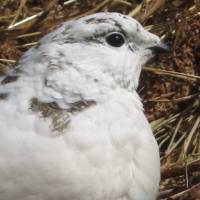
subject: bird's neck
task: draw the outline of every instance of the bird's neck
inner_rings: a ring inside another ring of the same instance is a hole
[[[143,108],[139,97],[135,90],[130,91],[126,88],[121,87],[111,82],[110,80],[104,83],[102,79],[97,83],[90,80],[86,81],[85,84],[79,84],[79,88],[73,88],[75,89],[68,88],[72,90],[69,92],[63,88],[58,86],[57,80],[59,83],[60,79],[51,80],[47,86],[44,82],[40,76],[36,77],[30,77],[22,74],[18,76],[16,75],[9,76],[9,75],[5,76],[1,82],[0,87],[0,102],[9,99],[19,103],[18,107],[22,106],[23,107],[30,107],[32,101],[36,99],[40,101],[38,102],[50,104],[55,102],[60,108],[64,109],[68,108],[68,105],[74,102],[79,101],[103,103],[109,99],[119,101],[126,104],[126,99],[131,99],[138,107]]]
[[[53,63],[52,59],[45,59],[45,54],[41,57],[35,49],[30,49],[23,57],[12,73],[7,75],[1,79],[0,90],[0,99],[13,99],[13,101],[18,100],[23,105],[27,105],[24,107],[29,107],[33,99],[37,99],[40,102],[50,103],[55,102],[60,108],[65,109],[72,103],[83,100],[85,101],[100,102],[105,102],[109,99],[116,98],[117,95],[122,101],[124,96],[128,96],[131,94],[136,96],[135,88],[138,83],[138,79],[134,83],[132,74],[136,73],[139,78],[140,71],[140,66],[137,72],[133,72],[125,70],[128,73],[121,73],[120,77],[113,75],[115,74],[106,73],[99,68],[95,68],[86,66],[81,63],[71,62],[67,61],[62,63],[62,67],[58,68],[58,63]],[[33,57],[27,56],[32,52]],[[141,104],[139,100],[136,100],[137,104]],[[33,60],[37,61],[33,64]],[[134,99],[139,99],[138,97]]]

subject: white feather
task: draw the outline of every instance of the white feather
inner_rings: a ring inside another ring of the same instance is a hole
[[[0,85],[0,94],[8,94],[8,98],[0,100],[0,200],[156,200],[160,177],[160,169],[158,148],[150,127],[143,113],[143,109],[139,98],[135,90],[137,88],[141,67],[152,55],[151,51],[145,48],[159,41],[158,37],[145,31],[135,20],[116,13],[100,13],[74,21],[66,23],[59,28],[42,39],[39,46],[28,51],[22,58],[16,67],[20,72],[14,71],[10,74],[19,76],[17,81]],[[35,113],[31,108],[31,101],[34,97],[45,103],[56,102],[60,109],[66,110],[71,109],[73,104],[80,101],[92,101],[96,103],[70,115],[70,121],[62,133],[53,135],[52,126],[53,122],[51,118],[43,118],[41,114]],[[104,36],[100,38],[100,44],[85,38],[100,32],[107,31],[118,28],[112,19],[118,22],[123,28],[127,35],[127,44],[133,42],[128,40],[135,37],[135,41],[140,49],[134,53],[125,45],[117,49],[106,44]],[[99,19],[104,19],[104,23],[96,23]],[[136,31],[139,25],[140,32]],[[91,20],[90,24],[85,22]]]

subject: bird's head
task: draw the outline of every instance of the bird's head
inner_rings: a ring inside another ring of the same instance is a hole
[[[19,62],[19,67],[24,74],[29,74],[29,77],[40,77],[37,81],[42,79],[43,88],[36,91],[45,91],[46,95],[49,91],[49,88],[57,92],[59,97],[61,92],[74,91],[75,94],[82,93],[87,89],[88,98],[109,88],[121,87],[132,91],[137,88],[139,78],[142,66],[148,60],[157,52],[167,50],[167,47],[161,42],[159,37],[145,30],[137,21],[130,17],[117,13],[98,13],[65,23],[54,31],[48,34],[39,41],[37,46],[27,52]],[[67,94],[69,99],[69,94]]]
[[[167,50],[167,46],[162,43],[159,37],[145,30],[137,21],[130,17],[117,13],[98,13],[88,16],[87,16],[63,25],[61,28],[44,38],[41,43],[54,46],[55,44],[54,52],[49,49],[48,54],[57,54],[58,51],[66,57],[68,61],[81,68],[86,73],[96,74],[95,72],[106,74],[114,79],[116,83],[125,88],[132,89],[137,88],[139,76],[143,65],[147,61],[158,52]],[[59,45],[61,48],[55,47]]]

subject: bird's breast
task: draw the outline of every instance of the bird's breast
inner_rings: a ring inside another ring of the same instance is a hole
[[[70,145],[74,146],[87,157],[87,162],[94,167],[101,169],[107,169],[104,172],[109,174],[103,174],[99,173],[99,177],[104,177],[106,182],[112,183],[111,188],[116,184],[117,185],[125,184],[125,190],[121,190],[121,193],[127,193],[130,199],[134,199],[141,200],[146,199],[146,195],[149,194],[149,199],[154,199],[156,195],[158,188],[160,176],[160,168],[158,147],[148,122],[147,121],[139,102],[138,99],[131,95],[127,95],[122,93],[115,96],[105,103],[100,103],[77,115],[73,118],[68,131],[75,133],[67,136],[70,147]],[[118,182],[111,182],[118,177]],[[115,192],[120,190],[115,188]]]
[[[142,111],[135,103],[132,99],[126,98],[121,99],[116,97],[105,103],[99,103],[73,116],[66,132],[59,135],[55,135],[49,134],[49,121],[39,120],[37,115],[20,111],[9,105],[1,107],[3,115],[0,116],[1,135],[0,146],[0,178],[3,184],[0,185],[0,200],[24,199],[28,200],[32,198],[46,200],[66,200],[70,199],[79,200],[112,200],[121,199],[142,200],[146,199],[146,195],[150,195],[152,200],[156,195],[159,179],[159,161],[157,145]]]

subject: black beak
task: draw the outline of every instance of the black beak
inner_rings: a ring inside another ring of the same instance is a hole
[[[151,49],[153,53],[158,54],[163,53],[167,53],[171,52],[171,50],[169,46],[164,43],[161,42],[155,45],[156,46],[149,47],[150,51]]]

